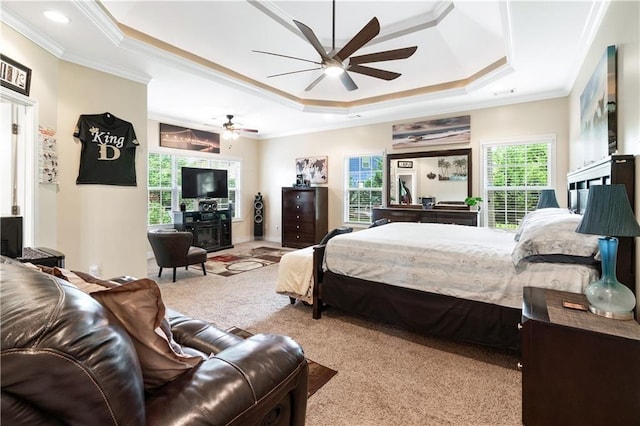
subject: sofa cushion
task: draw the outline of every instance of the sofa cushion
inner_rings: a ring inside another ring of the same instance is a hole
[[[154,281],[147,279],[141,279],[101,291],[92,292],[91,296],[102,304],[109,312],[115,321],[121,325],[128,333],[134,344],[140,363],[146,391],[151,391],[167,383],[202,362],[204,357],[186,355],[176,343],[172,341],[171,334],[165,322],[165,309],[160,290]]]

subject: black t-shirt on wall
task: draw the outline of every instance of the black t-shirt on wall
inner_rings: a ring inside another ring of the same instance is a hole
[[[135,156],[136,148],[139,143],[136,138],[134,129],[131,123],[118,118],[108,112],[103,114],[87,115],[80,115],[73,136],[79,138],[82,144],[79,172],[76,182],[78,184],[99,184],[129,186],[136,186]]]

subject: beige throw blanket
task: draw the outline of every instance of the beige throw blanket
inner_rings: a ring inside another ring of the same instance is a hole
[[[286,253],[281,257],[278,268],[278,274],[276,286],[276,292],[291,297],[302,300],[310,304],[313,302],[312,294],[313,290],[313,245],[306,248]]]

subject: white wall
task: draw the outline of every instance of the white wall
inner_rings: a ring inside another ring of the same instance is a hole
[[[295,180],[295,158],[312,156],[328,156],[329,229],[343,225],[344,160],[345,156],[385,152],[390,153],[411,152],[412,150],[392,149],[392,125],[398,122],[384,123],[338,130],[263,140],[260,153],[263,166],[259,181],[263,183],[263,191],[271,202],[266,205],[267,224],[265,237],[272,241],[281,241],[281,187],[290,186]],[[556,190],[560,195],[566,193],[566,176],[568,164],[568,111],[566,97],[549,100],[449,114],[445,116],[471,115],[471,143],[467,145],[461,144],[443,145],[433,148],[443,150],[472,147],[472,191],[474,195],[480,194],[481,184],[480,178],[481,142],[501,140],[533,135],[555,134],[557,139],[556,163],[557,167]],[[445,117],[444,115],[413,119],[408,122]],[[559,196],[559,203],[566,205],[566,197]]]
[[[147,240],[146,236],[147,184],[147,86],[64,61],[60,61],[57,111],[58,149],[60,161],[60,181],[58,197],[58,239],[57,248],[66,255],[66,267],[88,272],[93,265],[97,266],[99,274],[104,277],[126,275],[147,277]],[[132,123],[140,144],[136,150],[136,164],[137,186],[133,187],[102,185],[76,185],[80,157],[81,143],[72,136],[80,114],[97,114],[107,112]]]

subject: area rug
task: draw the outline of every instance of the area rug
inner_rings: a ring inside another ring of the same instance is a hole
[[[232,253],[210,256],[205,264],[207,272],[222,276],[230,276],[253,270],[279,262],[280,258],[287,252],[291,251],[291,249],[263,246],[252,249],[248,252]]]
[[[337,371],[324,366],[314,361],[307,358],[308,368],[309,368],[308,387],[308,397],[311,396],[324,385],[337,373]],[[247,338],[253,335],[253,334],[237,327],[232,327],[226,330],[226,331],[230,333],[246,339]]]

